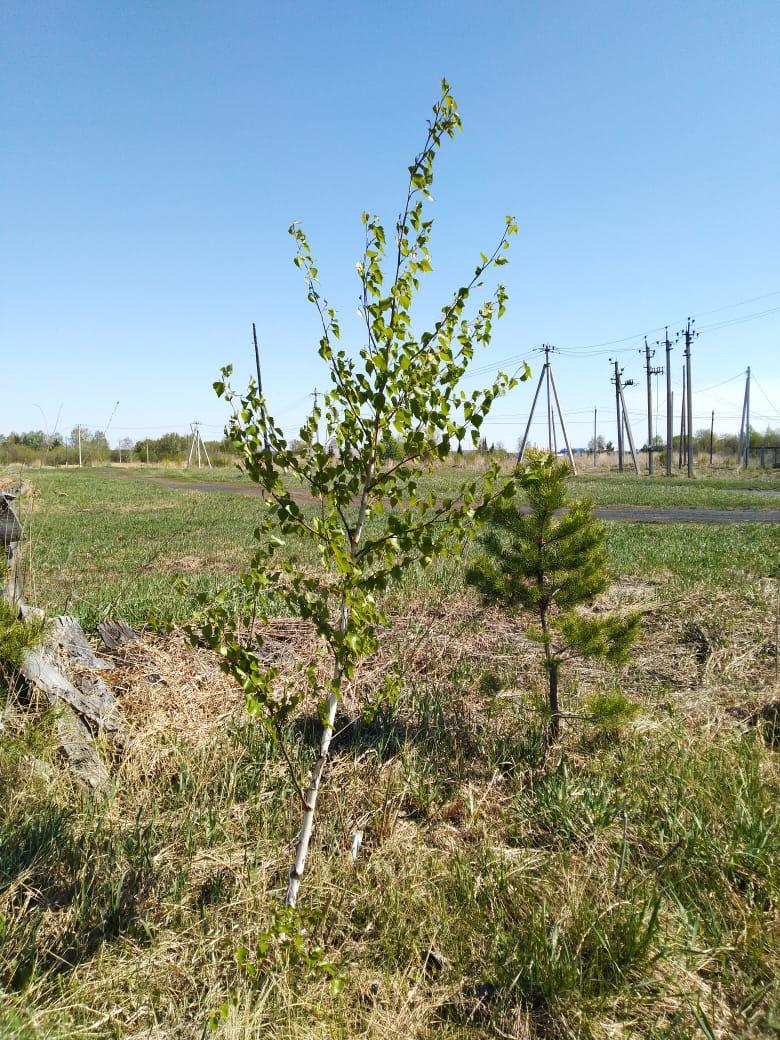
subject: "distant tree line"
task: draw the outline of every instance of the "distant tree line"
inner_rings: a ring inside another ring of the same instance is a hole
[[[780,445],[780,428],[767,427],[763,433],[751,426],[750,433],[750,452],[756,452],[762,447]],[[713,454],[723,456],[736,456],[737,448],[737,434],[716,434],[712,438]],[[693,439],[695,454],[708,454],[710,449],[710,427],[696,430]],[[597,452],[609,454],[615,451],[614,443],[599,435],[595,442]],[[665,440],[659,435],[654,435],[652,443],[653,451],[661,453],[665,450]],[[678,453],[680,445],[680,437],[677,433],[672,439],[673,450]],[[595,439],[591,437],[587,446],[587,454],[593,454]],[[640,449],[644,454],[649,449],[646,438]]]
[[[767,426],[763,433],[751,426],[750,431],[750,448],[752,453],[763,447],[780,445],[780,429]],[[712,437],[712,450],[715,455],[726,456],[731,455],[736,457],[738,437],[736,433],[732,434],[719,434],[715,433]],[[695,430],[693,441],[694,454],[709,454],[711,438],[710,427]],[[657,435],[653,439],[653,450],[660,452],[664,450],[665,443],[663,438]],[[674,452],[679,451],[680,443],[679,433],[673,436],[672,442]],[[641,451],[647,452],[647,440],[644,441]]]
[[[169,431],[157,438],[147,438],[137,441],[126,436],[112,449],[104,432],[81,427],[80,433],[82,465],[103,465],[113,462],[136,462],[158,464],[186,462],[192,436]],[[0,435],[0,464],[78,465],[79,428],[75,426],[69,435],[36,430]],[[234,465],[237,460],[235,449],[227,438],[204,441],[213,465]],[[763,433],[752,427],[750,433],[750,447],[754,457],[760,448],[780,444],[780,428],[767,427]],[[737,434],[714,434],[713,449],[715,455],[737,457]],[[501,441],[493,443],[482,437],[476,449],[470,449],[466,454],[500,459],[508,455]],[[380,459],[389,465],[402,459],[402,445],[398,439],[388,435],[379,448]],[[702,428],[694,434],[694,450],[697,455],[710,453],[710,429]],[[615,450],[613,442],[599,435],[596,444],[598,453],[610,454]],[[653,451],[664,451],[663,438],[657,434],[653,439]],[[451,454],[460,457],[464,454],[462,445],[456,445]],[[678,453],[680,439],[678,434],[673,437],[673,451]],[[303,442],[293,441],[291,446],[294,451],[304,449]],[[592,437],[587,444],[587,454],[593,454],[594,442]],[[647,441],[641,447],[641,452],[647,453]]]
[[[79,427],[75,427],[69,436],[58,433],[49,434],[41,430],[33,430],[20,433],[12,432],[7,435],[0,435],[0,462],[23,464],[41,463],[47,465],[78,464]],[[98,464],[107,462],[112,453],[105,435],[102,431],[90,431],[85,427],[81,427],[81,451],[83,464]]]
[[[0,463],[9,464],[78,465],[80,440],[82,465],[91,466],[118,462],[181,463],[187,460],[192,436],[169,432],[158,438],[148,438],[136,442],[127,436],[112,449],[104,432],[99,430],[92,431],[85,427],[75,427],[69,435],[51,434],[38,430],[0,435]],[[213,465],[226,465],[235,463],[236,457],[228,439],[205,441]]]

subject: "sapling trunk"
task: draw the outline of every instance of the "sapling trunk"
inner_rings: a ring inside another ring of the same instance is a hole
[[[551,652],[551,639],[548,622],[548,604],[543,600],[539,609],[539,613],[544,644],[545,662],[545,669],[547,674],[548,696],[548,704],[551,715],[550,732],[550,740],[554,742],[560,737],[560,713],[558,697],[558,683],[559,665],[558,661]],[[541,575],[538,580],[541,587]],[[541,545],[541,535],[539,544]]]
[[[342,663],[337,659],[334,664],[331,692],[326,700],[322,732],[318,756],[312,768],[308,787],[304,796],[302,821],[296,848],[295,860],[289,874],[285,905],[295,907],[302,878],[306,865],[313,828],[319,789],[329,754],[330,745],[332,740],[339,697],[338,692],[343,672]],[[338,629],[342,633],[347,630],[348,616],[346,601],[342,600]],[[361,519],[365,513],[365,505],[361,504]]]
[[[559,665],[557,661],[553,660],[549,660],[547,664],[548,678],[548,696],[551,715],[550,735],[552,741],[556,741],[559,737],[560,733],[560,714],[558,696],[558,687]]]
[[[319,788],[326,763],[334,730],[334,725],[338,702],[338,695],[332,691],[326,702],[326,711],[318,757],[312,769],[308,788],[305,795],[303,816],[296,849],[295,859],[289,874],[288,884],[285,900],[286,906],[296,907],[298,893],[306,864],[313,827]]]

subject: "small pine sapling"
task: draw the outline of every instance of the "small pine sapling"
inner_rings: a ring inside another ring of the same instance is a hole
[[[429,332],[415,332],[410,309],[422,275],[432,270],[428,245],[433,222],[424,217],[424,199],[430,199],[434,160],[443,140],[461,128],[457,105],[444,82],[423,147],[410,167],[406,199],[396,223],[393,248],[388,259],[385,230],[378,218],[364,212],[365,246],[358,268],[363,345],[353,355],[338,347],[340,331],[336,313],[320,293],[317,270],[305,234],[296,224],[289,230],[296,244],[295,264],[302,272],[321,326],[319,354],[329,370],[330,388],[299,431],[301,449],[294,451],[253,382],[241,398],[228,386],[229,367],[214,388],[235,405],[228,436],[239,450],[246,473],[266,492],[266,513],[256,532],[257,550],[242,583],[253,602],[249,621],[273,607],[310,621],[330,656],[329,679],[302,663],[298,687],[282,697],[275,688],[276,671],[261,664],[254,635],[245,639],[246,623],[222,600],[211,604],[194,623],[193,633],[221,655],[224,669],[243,685],[250,709],[280,738],[281,726],[308,696],[317,699],[322,727],[319,749],[305,786],[299,785],[302,819],[285,902],[295,907],[311,840],[318,795],[330,748],[338,702],[360,659],[375,650],[383,614],[377,597],[412,566],[425,565],[473,535],[474,522],[510,486],[496,465],[443,499],[420,488],[420,478],[435,462],[447,459],[452,442],[469,438],[476,447],[481,426],[495,399],[517,382],[501,373],[488,388],[467,393],[459,387],[477,347],[489,344],[494,320],[504,314],[507,295],[502,285],[468,318],[468,301],[488,270],[506,263],[507,240],[518,228],[509,216],[494,252],[482,255],[472,277],[454,293]],[[317,570],[300,566],[285,543],[289,537],[314,546],[321,565]],[[320,508],[308,509],[291,493],[288,478],[300,483]],[[529,378],[525,365],[519,378]]]
[[[542,645],[548,692],[551,740],[556,740],[560,733],[559,676],[561,665],[574,656],[599,659],[615,664],[625,661],[639,628],[639,614],[587,616],[575,608],[590,603],[608,587],[604,526],[594,515],[592,503],[586,500],[567,502],[568,463],[549,454],[532,458],[516,471],[517,484],[530,506],[528,511],[520,496],[491,506],[488,524],[479,539],[483,551],[467,573],[467,582],[479,591],[485,603],[499,604],[511,612],[530,612],[538,618],[539,628],[532,632]]]

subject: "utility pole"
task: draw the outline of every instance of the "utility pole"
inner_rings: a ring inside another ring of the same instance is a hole
[[[623,383],[618,375],[618,383],[624,423],[636,475],[639,475],[639,469],[636,451],[629,418],[626,407],[623,392]],[[634,380],[627,380],[624,386],[630,386],[634,384]]]
[[[745,468],[749,468],[750,454],[750,368],[748,365],[746,376],[745,414],[746,412],[745,425]]]
[[[690,479],[694,476],[693,439],[692,379],[691,345],[696,333],[692,328],[693,320],[689,318],[685,331],[686,386],[687,406],[686,420],[687,430],[687,474]]]
[[[597,464],[597,457],[598,453],[597,444],[597,409],[594,408],[594,441],[593,439],[594,447],[594,469]]]
[[[80,423],[77,427],[78,454],[78,464],[80,468],[82,465],[82,458],[81,435],[81,428]]]
[[[614,360],[614,376],[613,381],[615,386],[616,406],[617,432],[618,462],[618,469],[621,474],[623,471],[623,439],[622,435],[623,429],[621,410],[619,386],[619,374],[618,361]]]
[[[545,361],[544,370],[546,374],[547,415],[548,435],[548,453],[553,454],[553,421],[549,374],[549,359],[550,347],[546,344],[544,348],[545,356]]]
[[[548,376],[551,384],[556,405],[559,417],[564,440],[570,465],[575,476],[576,476],[576,467],[565,424],[557,392],[557,389],[552,371],[551,365],[548,365]]]
[[[743,399],[743,407],[741,415],[740,424],[737,441],[736,463],[738,468],[744,461],[744,442],[743,442],[745,418],[747,390],[747,385]]]
[[[117,401],[114,406],[104,431],[104,435],[106,439],[107,447],[108,445],[108,432],[119,404],[119,401]]]
[[[713,464],[714,431],[714,418],[715,414],[713,409],[711,416],[710,444],[709,456],[710,468]]]
[[[748,366],[746,373],[746,381],[740,429],[738,440],[737,459],[738,465],[743,465],[746,469],[749,464],[750,420],[750,367]]]
[[[648,427],[648,474],[653,475],[653,435],[652,412],[652,397],[651,376],[657,374],[662,374],[664,370],[662,367],[651,367],[651,360],[655,353],[650,347],[645,336],[645,348],[647,391]]]
[[[517,459],[518,463],[522,461],[534,413],[541,388],[542,383],[546,376],[544,368],[537,385],[531,407],[528,420],[520,446]]]
[[[623,472],[624,438],[624,431],[628,441],[636,474],[639,475],[639,469],[635,446],[631,429],[630,422],[625,403],[623,388],[634,385],[634,380],[627,380],[624,385],[621,378],[622,374],[617,361],[610,360],[614,365],[614,380],[616,388],[616,401],[618,432],[619,466],[619,472]]]
[[[672,345],[669,339],[668,325],[665,330],[665,339],[666,361],[665,367],[666,379],[667,412],[666,417],[666,466],[665,473],[668,478],[672,476],[673,436],[673,403],[671,367],[671,353]]]
[[[556,350],[553,346],[546,344],[536,350],[545,354],[545,360],[537,387],[534,396],[528,420],[518,454],[518,463],[522,461],[524,454],[532,421],[542,384],[546,384],[547,402],[548,450],[553,453],[555,443],[553,401],[557,410],[570,464],[573,472],[576,476],[576,467],[552,371],[550,359],[550,354]]]
[[[255,323],[253,321],[252,325],[252,329],[256,362],[258,386],[258,394],[262,397],[262,383],[259,350]]]
[[[212,466],[205,444],[202,438],[199,427],[200,423],[196,421],[190,424],[192,433],[192,438],[187,463],[188,469],[192,462],[193,454],[196,454],[198,469],[201,469],[201,448],[210,469]]]
[[[678,459],[678,469],[682,468],[687,445],[686,434],[686,399],[687,395],[686,388],[686,370],[684,365],[683,367],[682,392],[682,403],[681,408],[680,431],[679,450]]]
[[[263,393],[261,371],[259,349],[255,323],[253,321],[252,326],[252,330],[256,363],[258,390],[258,394],[261,399],[263,398]],[[264,429],[264,447],[267,451],[268,445],[267,431]],[[263,417],[265,414],[264,403],[262,406]]]

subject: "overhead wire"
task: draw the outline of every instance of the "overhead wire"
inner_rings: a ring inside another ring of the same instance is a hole
[[[712,331],[745,323],[759,319],[780,312],[780,307],[776,307],[757,312],[753,314],[725,320],[724,321],[698,327],[698,331]]]
[[[609,349],[621,344],[631,342],[667,329],[688,319],[682,318],[676,321],[624,337],[595,343],[556,348],[556,352],[564,356],[586,358],[605,355],[610,353],[617,354],[631,353],[636,348],[632,347],[615,350]],[[699,326],[698,331],[711,331],[753,321],[780,312],[780,306],[762,310],[751,314],[730,318],[703,326]],[[495,371],[498,366],[510,364],[528,362],[531,351],[527,350],[521,354],[511,355],[498,359],[494,363],[482,365],[470,371],[466,378],[481,375],[490,371]],[[703,317],[780,295],[780,289],[775,291],[698,313],[697,317]]]
[[[751,377],[752,380],[758,388],[770,406],[777,415],[780,415],[780,412],[770,399],[759,382],[754,378],[756,377]]]
[[[694,387],[694,393],[705,393],[744,377],[744,370],[735,375],[713,385],[702,388]]]

